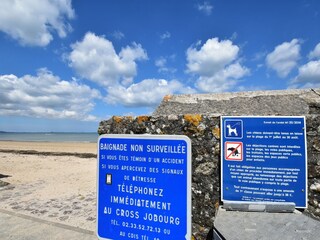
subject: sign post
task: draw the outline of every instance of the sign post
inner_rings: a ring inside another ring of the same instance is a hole
[[[297,208],[307,208],[307,166],[305,117],[255,117],[226,116],[221,118],[221,127],[222,131],[221,146],[221,163],[222,161],[221,175],[222,201],[257,202],[265,202],[294,203]]]
[[[97,236],[101,239],[119,240],[124,239],[155,240],[191,239],[191,144],[189,139],[185,136],[145,135],[101,135],[98,141],[97,192]]]

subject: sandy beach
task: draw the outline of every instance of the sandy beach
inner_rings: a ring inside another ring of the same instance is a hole
[[[87,143],[65,142],[29,142],[7,141],[0,141],[0,151],[3,150],[14,150],[18,151],[25,150],[31,151],[30,150],[42,152],[48,152],[81,153],[89,153],[96,154],[97,152],[97,147],[96,143]]]
[[[89,230],[95,231],[96,215],[96,158],[92,157],[74,156],[73,154],[80,153],[89,153],[93,156],[97,153],[96,143],[74,143],[22,142],[0,141],[0,176],[2,175],[0,187],[0,209],[11,211],[43,219]],[[28,154],[21,153],[22,150],[28,152]],[[49,153],[61,153],[58,155]],[[8,175],[8,177],[3,177],[3,175]]]

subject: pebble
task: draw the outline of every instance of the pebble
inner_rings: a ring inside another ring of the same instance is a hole
[[[64,221],[68,219],[70,217],[68,216],[63,216],[58,218],[60,219],[58,220]]]
[[[310,188],[311,191],[320,192],[320,183],[315,183],[311,185]]]

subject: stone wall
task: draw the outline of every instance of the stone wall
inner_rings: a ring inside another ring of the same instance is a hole
[[[166,96],[153,114],[155,116],[161,116],[173,114],[206,114],[218,116],[227,115],[231,116],[236,115],[240,115],[244,116],[249,115],[267,115],[298,116],[302,116],[312,114],[320,114],[320,89],[305,89],[301,90],[289,90],[267,91],[242,92],[232,93],[206,94],[171,95]]]
[[[296,90],[294,91],[280,91],[241,93],[236,94],[232,93],[213,95],[192,95],[170,96],[165,97],[153,116],[125,117],[115,117],[101,122],[98,130],[98,134],[146,134],[186,135],[191,139],[192,147],[192,228],[194,237],[198,240],[204,240],[212,227],[216,210],[220,202],[220,115],[302,115],[306,116],[307,128],[308,182],[308,198],[309,206],[304,212],[320,219],[320,101],[319,90]],[[240,114],[242,109],[245,114]],[[209,114],[210,109],[214,111]],[[217,109],[218,104],[221,108]]]

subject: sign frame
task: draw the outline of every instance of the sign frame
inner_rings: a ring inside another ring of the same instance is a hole
[[[250,203],[261,203],[266,204],[275,203],[278,201],[266,201],[268,200],[260,201],[254,201],[236,200],[226,199],[224,195],[224,170],[225,164],[232,162],[237,163],[241,161],[227,161],[225,158],[225,145],[227,141],[235,141],[243,143],[243,162],[247,161],[246,160],[246,152],[245,154],[246,149],[245,144],[246,138],[245,123],[246,119],[280,119],[278,120],[285,119],[293,119],[291,120],[297,119],[302,120],[302,125],[304,126],[303,133],[304,160],[303,167],[304,172],[303,173],[305,177],[304,182],[305,182],[304,189],[304,201],[305,205],[301,206],[296,206],[296,208],[307,208],[308,204],[308,169],[307,146],[306,123],[306,116],[221,116],[220,119],[221,137],[220,141],[221,151],[221,177],[220,181],[221,187],[221,202],[230,202],[245,203],[243,204]],[[233,120],[233,119],[238,121],[243,120],[243,126],[242,132],[243,130],[243,135],[241,139],[226,138],[225,127],[224,121]],[[277,202],[282,204],[283,202]]]
[[[186,156],[186,188],[186,198],[187,196],[186,203],[186,230],[185,239],[191,239],[192,235],[192,153],[191,140],[185,135],[155,135],[145,134],[141,135],[131,134],[103,134],[98,137],[97,156],[97,171],[96,188],[97,186],[96,205],[97,220],[96,227],[96,235],[98,239],[105,240],[116,240],[103,236],[99,236],[99,202],[100,190],[99,186],[100,172],[100,140],[105,138],[110,139],[136,140],[162,140],[175,141],[173,140],[185,141],[187,147],[186,148],[187,151]],[[111,184],[107,182],[112,180],[112,176],[106,176],[106,184]]]

